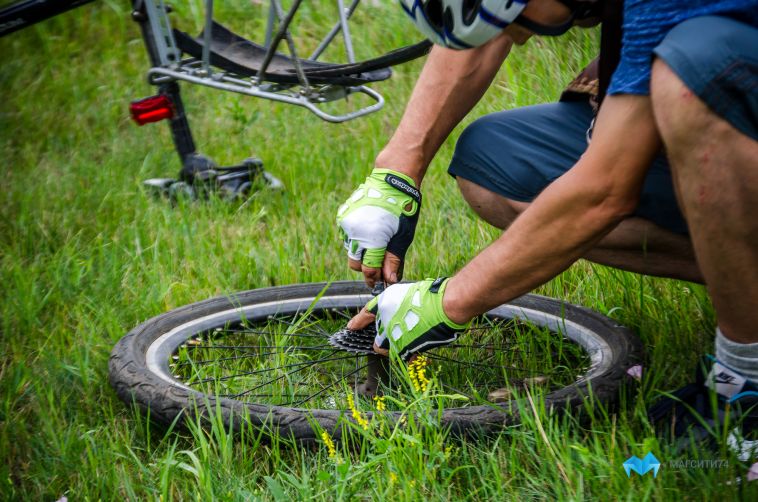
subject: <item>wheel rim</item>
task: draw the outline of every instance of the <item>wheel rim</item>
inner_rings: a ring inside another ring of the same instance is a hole
[[[321,409],[345,409],[344,395],[363,384],[371,362],[366,356],[342,352],[328,344],[327,336],[344,326],[346,320],[371,298],[367,294],[350,294],[269,301],[229,309],[187,321],[156,338],[147,349],[146,362],[149,370],[167,383],[190,391],[264,405]],[[488,403],[501,389],[514,389],[546,376],[545,392],[591,378],[608,370],[612,361],[612,352],[606,341],[590,329],[560,316],[515,305],[505,305],[492,310],[454,344],[427,353],[437,374],[441,392],[465,395],[469,400],[445,403],[446,407]],[[384,392],[391,393],[391,382],[384,380]],[[541,366],[529,363],[542,361]]]

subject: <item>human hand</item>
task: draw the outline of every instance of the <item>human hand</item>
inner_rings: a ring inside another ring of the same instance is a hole
[[[406,360],[416,353],[455,341],[460,333],[470,325],[470,321],[464,324],[458,324],[450,320],[443,310],[442,301],[449,279],[439,278],[435,280],[429,279],[414,283],[397,284],[389,287],[382,293],[374,298],[354,317],[349,321],[347,328],[351,330],[361,330],[376,321],[377,333],[374,344],[374,351],[385,356],[395,353]]]
[[[400,281],[402,275],[402,267],[405,255],[413,239],[421,204],[421,194],[410,177],[395,171],[376,168],[338,210],[337,221],[340,226],[348,256],[349,267],[353,270],[362,271],[367,284],[372,288],[379,279],[391,285]]]

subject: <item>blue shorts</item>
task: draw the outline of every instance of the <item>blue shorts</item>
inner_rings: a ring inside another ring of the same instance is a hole
[[[583,102],[562,102],[527,107],[492,114],[479,119],[469,126],[460,137],[449,170],[451,175],[463,178],[515,201],[530,202],[547,186],[573,166],[587,148],[586,132],[593,116],[590,106]],[[745,135],[758,140],[758,28],[733,19],[719,16],[703,16],[685,21],[674,27],[654,51],[711,110]],[[679,234],[688,234],[687,225],[678,207],[668,164],[664,156],[659,156],[649,168],[635,215],[648,220],[663,228]]]
[[[590,104],[583,102],[559,102],[525,107],[491,114],[474,121],[460,136],[448,172],[465,179],[512,200],[529,203],[545,188],[574,165],[587,148],[586,133],[594,116]],[[667,160],[661,156],[654,161],[647,174],[640,200],[635,215],[651,221],[661,227],[680,234],[688,234],[687,226],[677,204]]]

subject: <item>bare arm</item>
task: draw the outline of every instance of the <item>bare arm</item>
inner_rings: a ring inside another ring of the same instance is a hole
[[[592,141],[587,151],[573,168],[547,188],[509,228],[502,236],[482,252],[452,278],[446,289],[443,306],[450,319],[460,323],[525,293],[551,279],[583,255],[635,208],[647,169],[660,147],[660,141],[653,117],[649,97],[623,95],[608,97],[603,104]]]
[[[475,105],[489,86],[513,44],[510,34],[504,33],[483,46],[465,51],[457,51],[438,46],[433,47],[414,89],[399,125],[388,143],[376,159],[376,167],[390,169],[407,174],[420,186],[428,166],[440,147],[452,130]],[[361,271],[370,286],[382,278],[388,283],[397,282],[401,275],[402,262],[398,256],[387,251],[381,269],[368,267],[357,260],[348,258],[348,265],[352,270]]]
[[[419,186],[429,164],[454,127],[459,123],[480,99],[491,83],[514,43],[522,45],[532,36],[532,32],[514,23],[508,26],[499,36],[482,46],[460,51],[435,46],[430,54],[395,133],[376,160],[376,167],[397,170],[409,175]],[[561,2],[554,0],[532,0],[523,12],[534,20],[546,25],[557,25],[565,23],[571,11]]]
[[[476,104],[489,86],[513,44],[509,35],[503,34],[481,47],[464,51],[458,51],[436,46],[432,49],[396,131],[376,160],[376,167],[393,169],[409,175],[420,185],[429,164],[440,147],[452,130]]]

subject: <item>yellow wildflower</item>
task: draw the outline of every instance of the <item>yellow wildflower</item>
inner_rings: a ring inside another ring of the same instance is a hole
[[[337,455],[335,444],[330,436],[327,431],[321,431],[321,438],[325,445],[328,451],[329,458],[336,459]]]
[[[374,396],[374,397],[375,404],[377,411],[381,412],[386,410],[386,404],[383,396]]]
[[[430,381],[426,374],[426,369],[429,364],[429,360],[424,356],[418,356],[408,364],[408,374],[414,389],[418,392],[425,392],[429,385]]]
[[[389,476],[390,484],[395,484],[393,483],[397,482],[397,475],[392,471],[390,471]]]
[[[348,394],[347,397],[348,405],[351,412],[352,416],[356,423],[360,426],[365,430],[368,430],[369,426],[368,420],[364,417],[361,414],[357,409],[354,402],[352,394]]]

